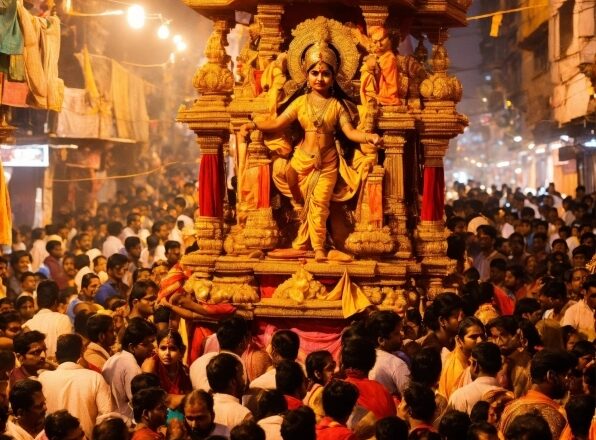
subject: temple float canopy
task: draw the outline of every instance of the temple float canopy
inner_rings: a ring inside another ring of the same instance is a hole
[[[404,313],[408,307],[417,307],[421,294],[431,297],[444,288],[443,282],[454,264],[446,256],[447,245],[443,216],[444,194],[443,158],[450,140],[464,131],[468,119],[455,110],[463,92],[459,81],[448,73],[449,58],[444,46],[450,27],[465,26],[468,0],[321,1],[183,0],[186,5],[215,22],[205,51],[206,63],[198,68],[192,80],[199,96],[192,104],[180,107],[177,119],[196,133],[201,159],[199,174],[199,211],[188,237],[199,249],[183,257],[181,274],[167,294],[192,295],[205,304],[233,304],[237,311],[255,319],[292,318],[323,318],[344,320],[372,305]],[[235,24],[236,11],[250,12],[249,39],[234,61],[226,51],[228,33]],[[412,54],[398,53],[399,42],[410,35],[419,43]],[[332,71],[331,88],[312,77]]]

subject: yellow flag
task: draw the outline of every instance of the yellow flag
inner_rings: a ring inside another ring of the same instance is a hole
[[[495,38],[499,36],[499,30],[502,23],[503,18],[503,14],[502,13],[498,13],[498,14],[493,15],[491,23],[490,36]]]

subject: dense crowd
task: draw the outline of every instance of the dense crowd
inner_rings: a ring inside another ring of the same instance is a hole
[[[306,351],[296,328],[278,328],[264,347],[256,324],[219,309],[211,312],[192,295],[163,296],[171,277],[180,272],[180,256],[197,248],[185,239],[197,206],[195,185],[178,176],[158,192],[139,185],[132,193],[117,192],[111,203],[100,204],[94,211],[58,212],[55,223],[34,229],[24,226],[15,229],[11,252],[0,258],[0,439],[33,440],[169,439],[174,440],[225,439],[241,440],[414,439],[473,440],[594,439],[596,277],[590,264],[595,251],[596,199],[579,186],[574,197],[562,197],[552,184],[539,196],[506,187],[487,190],[459,183],[453,187],[454,200],[446,206],[448,253],[455,269],[444,281],[444,291],[430,300],[412,294],[404,311],[368,309],[354,318],[341,332],[338,351]]]

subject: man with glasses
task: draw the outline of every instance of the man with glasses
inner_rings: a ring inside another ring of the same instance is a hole
[[[138,317],[130,320],[121,340],[122,351],[116,353],[107,360],[102,371],[103,377],[110,386],[116,409],[128,422],[132,422],[133,413],[130,404],[132,400],[131,382],[134,377],[142,373],[141,366],[144,360],[153,355],[155,347],[156,329],[155,325],[144,319]]]
[[[13,369],[9,376],[9,380],[11,388],[17,381],[33,377],[37,377],[40,370],[45,369],[52,369],[46,360],[46,344],[45,342],[46,336],[38,331],[31,331],[26,333],[22,333],[15,336],[13,342],[14,351],[17,359],[20,363],[20,367]]]
[[[148,319],[153,315],[155,302],[157,300],[158,286],[152,280],[141,280],[136,282],[133,286],[130,294],[128,300],[130,311],[128,319],[139,318]]]
[[[564,398],[568,389],[568,376],[576,362],[572,355],[564,351],[544,349],[536,354],[532,360],[530,369],[532,381],[532,388],[522,397],[511,402],[504,410],[499,427],[501,432],[507,432],[508,427],[516,417],[536,411],[547,421],[552,434],[552,439],[558,439],[567,423],[566,419],[562,412],[561,406],[555,401]]]

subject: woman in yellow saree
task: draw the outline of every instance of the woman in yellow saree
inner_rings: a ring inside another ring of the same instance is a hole
[[[265,133],[275,133],[285,129],[297,120],[304,131],[304,139],[295,147],[294,152],[283,173],[277,173],[273,178],[277,187],[284,195],[291,197],[300,211],[301,223],[292,247],[298,250],[307,250],[310,245],[315,252],[315,259],[322,262],[327,258],[324,246],[326,235],[326,225],[331,201],[345,201],[352,197],[356,192],[362,179],[365,166],[356,171],[348,165],[337,149],[335,132],[338,127],[349,140],[361,144],[369,144],[375,148],[381,141],[380,136],[355,129],[345,105],[334,96],[335,77],[339,63],[336,52],[323,40],[312,45],[304,54],[302,66],[307,75],[307,92],[292,101],[283,113],[274,119],[253,121],[243,125],[240,134],[245,136],[251,130],[257,129]],[[335,187],[340,174],[345,184],[341,188]]]

